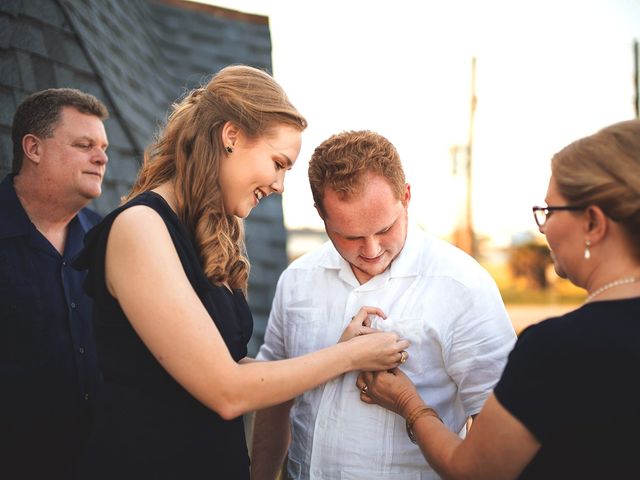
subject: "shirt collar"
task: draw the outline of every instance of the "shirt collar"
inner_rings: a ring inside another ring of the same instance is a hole
[[[87,233],[95,224],[95,222],[91,220],[88,216],[87,211],[84,207],[82,210],[80,210],[76,216],[84,233]]]
[[[33,225],[17,196],[13,182],[15,174],[11,173],[6,176],[0,184],[0,218],[0,238],[5,238],[29,235],[32,230]],[[91,229],[95,222],[91,220],[83,208],[76,216],[84,234]]]
[[[399,255],[394,260],[391,264],[389,269],[391,278],[408,277],[413,277],[419,274],[420,259],[423,253],[421,246],[421,234],[419,228],[416,226],[409,225],[405,244]]]
[[[15,174],[8,174],[0,184],[0,204],[3,208],[0,208],[0,238],[6,238],[18,236],[28,235],[32,225],[30,220],[20,202],[14,189],[13,181]]]

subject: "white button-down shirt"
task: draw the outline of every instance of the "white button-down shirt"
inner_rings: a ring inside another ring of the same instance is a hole
[[[294,357],[335,344],[352,317],[362,305],[378,307],[388,315],[386,319],[374,318],[373,327],[396,332],[411,342],[408,361],[401,367],[417,386],[420,394],[437,412],[452,431],[461,432],[468,417],[478,413],[498,379],[515,340],[515,334],[494,281],[477,262],[460,250],[441,240],[411,229],[403,250],[385,272],[360,285],[347,262],[341,257],[330,242],[294,261],[280,277],[259,359],[274,360]],[[376,405],[368,405],[360,401],[356,383],[357,371],[342,376],[297,398],[291,411],[292,441],[289,451],[288,472],[292,479],[389,479],[398,480],[439,478],[426,462],[418,447],[408,439],[403,418]]]

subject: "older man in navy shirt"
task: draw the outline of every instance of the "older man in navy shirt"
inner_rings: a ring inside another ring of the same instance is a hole
[[[108,115],[106,107],[94,97],[74,89],[48,89],[28,96],[16,110],[12,128],[13,152],[13,171],[0,184],[0,389],[0,478],[69,478],[73,475],[91,429],[98,374],[90,301],[83,291],[84,274],[71,267],[72,260],[82,247],[84,235],[101,218],[85,206],[101,194],[101,185],[107,162],[107,139],[103,123]]]

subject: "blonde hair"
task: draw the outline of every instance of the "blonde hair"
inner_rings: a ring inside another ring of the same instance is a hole
[[[571,204],[586,206],[598,205],[608,217],[622,225],[629,236],[636,255],[640,259],[640,120],[636,119],[613,124],[591,135],[573,142],[555,155],[552,160],[552,173],[557,183],[559,191]]]
[[[370,173],[378,174],[387,180],[398,199],[404,202],[405,186],[405,176],[398,152],[390,141],[381,135],[367,130],[360,131],[348,131],[333,135],[318,146],[315,150],[309,163],[308,175],[312,193],[316,206],[322,214],[326,215],[322,202],[325,188],[329,187],[341,197],[345,198],[359,192],[363,188],[366,175]]]
[[[143,164],[132,190],[124,201],[171,180],[175,186],[177,214],[193,237],[206,276],[214,285],[224,284],[246,291],[249,273],[249,263],[246,257],[242,221],[225,212],[219,180],[220,161],[226,150],[222,142],[222,128],[228,122],[236,124],[250,140],[267,135],[276,126],[289,125],[304,131],[308,123],[290,102],[279,84],[268,74],[258,69],[241,65],[224,67],[205,86],[192,90],[178,103],[173,105],[165,127],[155,142],[145,151]]]

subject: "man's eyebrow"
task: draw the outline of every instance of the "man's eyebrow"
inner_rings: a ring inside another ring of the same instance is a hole
[[[385,232],[391,228],[396,223],[397,219],[396,219],[389,225],[384,227],[380,230],[373,235],[376,235],[381,234]],[[353,240],[358,239],[363,237],[361,236],[344,236],[345,239],[349,240]]]
[[[84,140],[88,141],[92,143],[100,143],[100,142],[90,136],[86,135],[81,135],[77,137],[72,141],[79,141]],[[103,145],[105,146],[105,148],[109,146],[109,144],[107,140]]]

